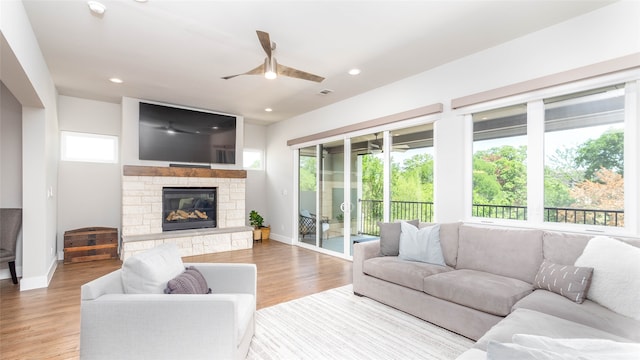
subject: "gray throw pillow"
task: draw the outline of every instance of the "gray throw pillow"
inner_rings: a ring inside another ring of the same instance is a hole
[[[189,266],[184,272],[168,282],[165,291],[166,294],[208,294],[212,292],[208,287],[205,277],[193,266]]]
[[[401,229],[400,221],[399,220],[395,222],[382,223],[384,222],[377,222],[380,229],[380,256],[398,256],[399,252],[399,243],[400,239]],[[419,224],[419,220],[406,221],[410,224],[417,228]]]
[[[577,267],[569,265],[561,265],[553,263],[545,259],[534,279],[534,287],[554,292],[563,296],[577,303],[582,303],[586,297],[591,281],[593,270],[591,267]]]

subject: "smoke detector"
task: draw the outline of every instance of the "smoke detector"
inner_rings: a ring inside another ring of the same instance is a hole
[[[333,92],[333,90],[329,89],[324,89],[322,90],[317,94],[322,95],[327,95]]]

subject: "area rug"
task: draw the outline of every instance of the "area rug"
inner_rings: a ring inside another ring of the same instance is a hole
[[[299,359],[431,359],[441,360],[454,359],[473,345],[473,341],[365,297],[353,296],[352,285],[345,286],[259,310],[256,316],[256,330],[247,359],[256,360]]]

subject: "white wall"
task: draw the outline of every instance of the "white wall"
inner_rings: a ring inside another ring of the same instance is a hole
[[[5,208],[22,208],[22,106],[9,90],[5,87],[4,83],[0,82],[0,207]],[[15,264],[18,276],[22,275],[22,235],[21,232],[18,236],[17,252]],[[0,263],[0,279],[10,278],[10,273],[8,269],[7,263]]]
[[[118,136],[121,143],[121,164],[104,164],[60,161],[59,165],[58,216],[58,253],[62,257],[64,231],[91,226],[121,227],[121,177],[122,165],[134,164],[167,166],[167,163],[138,161],[137,156],[137,99],[123,98],[123,105],[59,95],[58,99],[59,131],[71,131]],[[266,196],[263,189],[265,182],[265,171],[248,171],[246,184],[247,190],[246,209],[255,209],[261,212],[266,212]],[[247,124],[243,127],[245,132],[244,141],[250,148],[264,150],[266,139],[266,130],[264,126]]]
[[[436,124],[435,133],[437,179],[435,193],[437,221],[455,221],[465,217],[464,197],[461,191],[464,187],[463,168],[465,151],[464,128],[461,117],[452,112],[449,107],[451,99],[495,88],[640,52],[640,2],[618,2],[598,10],[447,64],[434,69],[326,107],[269,126],[267,151],[270,160],[267,165],[267,196],[268,212],[271,218],[273,238],[292,243],[294,236],[293,227],[295,206],[292,196],[297,189],[294,183],[292,150],[286,146],[287,140],[440,102],[446,107]]]
[[[264,189],[266,182],[266,170],[247,170],[245,206],[246,212],[246,225],[249,226],[249,220],[248,215],[251,210],[256,210],[265,218],[265,225],[270,225],[271,217],[268,211],[266,196]],[[246,123],[244,127],[244,148],[265,151],[266,143],[266,126],[250,124]]]
[[[62,257],[64,245],[64,232],[69,230],[87,227],[113,227],[121,229],[121,164],[90,163],[61,161],[59,165],[58,182],[58,204],[57,241],[58,257]],[[105,135],[120,136],[121,128],[121,105],[117,104],[65,96],[58,96],[58,114],[60,131],[69,131]]]
[[[19,289],[25,290],[47,286],[56,268],[56,197],[48,196],[48,192],[57,193],[57,161],[58,155],[56,90],[21,1],[9,0],[0,2],[0,24],[2,52],[2,81],[22,105],[22,174],[23,238],[22,277]]]

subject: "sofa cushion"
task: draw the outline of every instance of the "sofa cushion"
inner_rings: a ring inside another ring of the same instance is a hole
[[[532,283],[542,261],[542,230],[494,228],[465,225],[461,225],[459,235],[459,246],[456,269],[466,269],[477,270],[513,278]]]
[[[585,300],[581,305],[573,302],[558,294],[543,290],[536,290],[515,304],[513,308],[514,310],[522,308],[536,311],[548,314],[591,327],[638,342],[640,342],[640,321],[638,321],[614,312],[590,300]]]
[[[172,243],[167,243],[127,258],[122,265],[122,280],[125,293],[134,294],[163,294],[168,281],[176,277],[185,270],[177,245]]]
[[[440,223],[440,230],[439,235],[441,248],[446,265],[453,267],[456,267],[459,242],[458,244],[459,230],[462,222],[456,222],[452,223]],[[427,223],[421,222],[418,228],[435,225],[437,223]]]
[[[589,241],[582,254],[576,261],[575,266],[594,267],[591,287],[586,297],[620,314],[640,320],[640,249],[612,238],[604,236],[597,236]]]
[[[544,231],[543,236],[543,252],[544,258],[556,264],[573,265],[578,257],[582,254],[584,248],[592,236],[580,234],[564,233],[560,232]]]
[[[390,222],[386,223],[382,222],[377,222],[380,229],[380,256],[398,256],[399,252],[399,244],[401,229],[400,220],[395,222]],[[418,226],[420,220],[412,220],[406,222],[416,227]]]
[[[435,297],[499,316],[505,316],[510,313],[512,308],[515,303],[533,291],[532,285],[523,281],[489,273],[472,270],[457,270],[429,276],[424,279],[424,292]]]
[[[408,261],[402,260],[397,257],[376,257],[364,261],[363,268],[363,272],[368,275],[413,289],[420,291],[424,291],[424,278],[431,275],[453,270],[451,268],[425,263]]]
[[[443,256],[439,238],[440,226],[439,224],[418,229],[418,228],[405,222],[401,222],[401,232],[399,246],[399,258],[404,260],[424,262],[436,265],[445,266],[445,262]]]
[[[539,335],[554,338],[559,338],[574,339],[578,338],[587,339],[606,339],[623,342],[631,342],[631,340],[591,327],[580,324],[564,319],[547,314],[523,308],[519,308],[510,314],[504,319],[494,326],[477,341],[474,347],[486,351],[489,341],[495,341],[505,343],[511,343],[514,334],[522,334]]]
[[[168,282],[165,291],[168,294],[209,294],[213,291],[208,286],[205,278],[196,267],[190,266],[182,273]]]
[[[587,267],[577,267],[569,265],[560,265],[544,259],[534,280],[534,288],[543,289],[557,293],[577,303],[582,303],[586,297],[592,277],[593,268]]]

